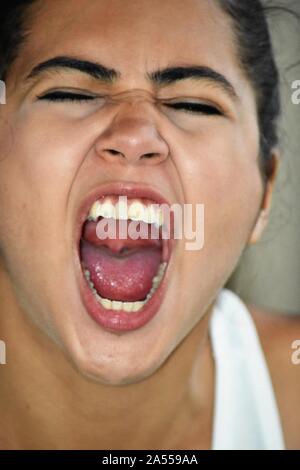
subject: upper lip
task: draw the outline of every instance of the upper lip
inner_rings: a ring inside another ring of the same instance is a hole
[[[77,247],[79,244],[83,225],[91,207],[94,202],[102,197],[107,195],[126,196],[129,198],[144,198],[152,201],[158,204],[166,204],[170,206],[172,204],[156,189],[154,189],[148,185],[144,185],[137,183],[115,182],[100,185],[90,191],[88,195],[86,196],[79,209],[79,214],[77,218]]]

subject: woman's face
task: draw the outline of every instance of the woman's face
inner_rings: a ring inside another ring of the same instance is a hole
[[[232,272],[253,231],[262,199],[263,189],[258,167],[259,137],[254,93],[239,67],[230,21],[214,2],[191,0],[137,0],[76,0],[45,1],[33,11],[31,32],[8,76],[7,85],[7,104],[0,109],[2,119],[0,131],[0,231],[1,269],[9,275],[16,300],[28,317],[60,346],[83,374],[104,383],[119,384],[139,381],[154,372],[207,312],[213,300]],[[141,328],[118,334],[102,327],[89,315],[80,290],[83,280],[77,244],[77,231],[80,210],[86,199],[98,189],[111,182],[122,182],[150,188],[162,195],[171,204],[204,204],[204,248],[194,251],[186,250],[186,240],[176,240],[166,272],[166,287],[155,316]],[[25,79],[38,64],[58,56],[71,57],[104,65],[120,73],[112,83],[104,82],[84,72],[70,68],[44,69],[30,78]],[[210,68],[224,76],[234,89],[212,77],[185,78],[161,84],[152,82],[147,75],[159,69],[195,66]],[[118,95],[123,98],[104,106],[102,99],[52,102],[37,97],[62,88],[94,96],[100,94]],[[176,102],[189,101],[210,105],[197,113],[165,106],[162,101],[171,98]],[[108,152],[104,149],[117,149],[122,155]],[[144,154],[156,154],[146,159]]]

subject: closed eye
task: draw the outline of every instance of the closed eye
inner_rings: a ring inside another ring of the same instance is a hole
[[[73,102],[88,101],[94,100],[96,97],[92,95],[89,95],[81,93],[74,93],[66,91],[53,91],[41,96],[37,96],[38,99],[41,100],[53,101],[57,102],[62,101],[69,101]]]
[[[169,104],[171,103],[165,103],[165,106],[170,107],[177,110],[183,110],[187,112],[195,114],[196,113],[201,114],[212,115],[216,115],[223,116],[223,114],[219,109],[214,106],[202,103],[188,102],[176,102],[176,103]]]
[[[164,103],[165,106],[172,108],[176,110],[182,110],[189,113],[196,114],[216,115],[223,116],[223,113],[215,106],[203,103],[189,102],[177,102],[173,103]],[[40,100],[45,100],[55,102],[80,102],[96,100],[97,96],[90,95],[82,93],[75,93],[67,91],[53,91],[41,96],[36,96]]]

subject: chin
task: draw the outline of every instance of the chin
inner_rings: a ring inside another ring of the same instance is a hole
[[[83,350],[68,350],[68,356],[74,369],[84,378],[94,383],[113,386],[119,386],[132,384],[141,382],[145,380],[155,373],[165,360],[166,356],[163,352],[156,352],[156,356],[147,354],[138,354],[134,351],[128,355],[121,352],[113,354],[105,355],[100,347],[98,352],[94,350],[90,350],[86,348]],[[144,358],[148,355],[147,359]]]

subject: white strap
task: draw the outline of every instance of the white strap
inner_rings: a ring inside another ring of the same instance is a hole
[[[222,289],[219,294],[212,314],[210,326],[210,334],[215,362],[216,373],[213,442],[212,446],[214,450],[220,449],[245,449],[283,450],[285,446],[277,405],[270,376],[263,351],[252,318],[245,305],[237,295],[227,289]]]

